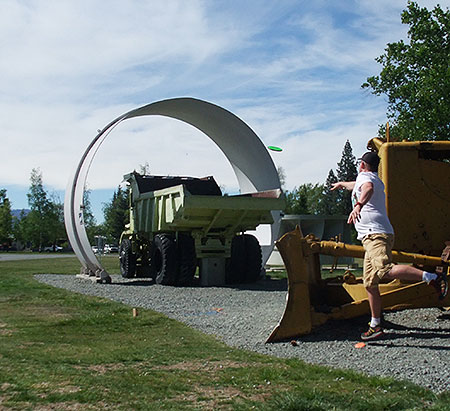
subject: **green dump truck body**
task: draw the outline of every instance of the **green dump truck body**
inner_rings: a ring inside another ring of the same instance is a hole
[[[188,231],[192,232],[195,236],[219,235],[231,236],[240,231],[253,230],[260,224],[271,224],[273,220],[270,210],[280,206],[280,200],[276,198],[262,198],[247,196],[217,196],[191,195],[183,184],[173,187],[139,195],[134,201],[132,213],[133,231],[149,233]]]
[[[239,233],[255,229],[259,224],[273,224],[272,210],[284,209],[284,200],[280,189],[250,194],[230,196],[222,196],[219,188],[212,177],[205,178],[142,176],[135,172],[123,176],[130,186],[130,225],[122,235],[121,243],[127,237],[131,242],[132,250],[140,261],[151,260],[151,250],[155,237],[173,238],[175,243],[181,234],[192,239],[195,249],[196,258],[216,257],[231,258],[233,238]],[[140,250],[145,243],[144,251]],[[143,255],[140,259],[139,254]]]

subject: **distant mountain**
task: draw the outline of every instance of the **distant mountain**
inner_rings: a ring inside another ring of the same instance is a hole
[[[23,212],[25,216],[29,214],[31,210],[29,209],[12,209],[11,212],[12,216],[17,218],[20,219],[21,215],[22,211]]]

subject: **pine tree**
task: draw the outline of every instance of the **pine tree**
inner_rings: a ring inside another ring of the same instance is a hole
[[[332,184],[339,182],[332,168],[329,172],[324,188],[323,193],[323,201],[322,214],[329,215],[334,215],[338,214],[338,191],[331,191]]]
[[[355,181],[357,176],[356,158],[353,154],[351,145],[349,141],[347,140],[344,146],[341,159],[337,165],[339,166],[336,171],[337,181]],[[337,213],[347,215],[352,211],[351,196],[350,192],[346,190],[340,190],[337,194]]]

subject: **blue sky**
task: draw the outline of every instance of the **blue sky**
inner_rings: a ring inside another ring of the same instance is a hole
[[[387,43],[405,39],[407,27],[401,24],[400,15],[407,1],[386,0],[310,1],[221,1],[63,0],[57,2],[3,0],[0,18],[0,136],[2,147],[0,170],[0,188],[6,188],[14,208],[26,208],[31,168],[40,168],[46,189],[63,199],[65,187],[81,155],[98,130],[120,115],[136,107],[166,98],[190,96],[217,104],[235,113],[253,129],[265,144],[283,147],[283,153],[271,153],[275,163],[285,169],[287,190],[306,182],[324,182],[330,169],[335,169],[348,138],[356,156],[364,152],[367,141],[376,135],[379,124],[386,121],[386,101],[359,88],[367,77],[379,73],[381,67],[374,61],[383,51]],[[188,125],[166,118],[155,117],[126,121],[112,132],[99,151],[90,170],[88,182],[97,219],[101,220],[101,203],[108,201],[124,174],[148,162],[153,174],[214,175],[225,191],[236,192],[237,183],[231,168],[218,148],[205,136]],[[420,0],[419,5],[432,9],[437,2]],[[450,5],[447,0],[438,3],[445,8]]]

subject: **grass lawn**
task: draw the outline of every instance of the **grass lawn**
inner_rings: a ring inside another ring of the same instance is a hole
[[[192,409],[325,410],[388,410],[419,409],[450,410],[450,392],[438,395],[412,384],[385,378],[369,378],[355,372],[335,370],[325,367],[308,365],[297,359],[279,359],[229,347],[213,338],[153,311],[140,309],[138,317],[133,317],[131,307],[105,299],[79,295],[38,283],[33,277],[34,273],[74,274],[79,271],[79,262],[73,258],[0,262],[0,410],[59,410],[120,409],[127,410]],[[118,272],[116,259],[104,257],[103,262],[111,272]]]

